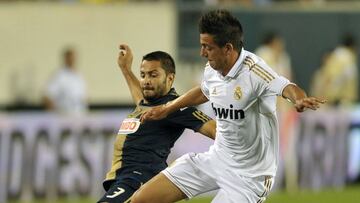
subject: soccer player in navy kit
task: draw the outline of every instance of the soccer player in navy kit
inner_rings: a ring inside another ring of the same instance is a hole
[[[162,120],[143,123],[139,124],[139,119],[143,112],[150,107],[164,104],[177,98],[178,95],[172,86],[175,76],[175,65],[171,56],[164,52],[158,51],[147,54],[143,58],[140,69],[140,79],[139,81],[131,71],[132,55],[130,48],[126,45],[120,45],[120,50],[118,61],[119,66],[126,80],[131,92],[134,101],[137,105],[133,113],[129,114],[123,123],[116,138],[114,145],[114,150],[111,169],[107,174],[103,185],[106,191],[105,195],[98,202],[130,202],[130,197],[139,187],[168,166],[166,160],[175,142],[183,132],[186,127],[213,139],[215,136],[215,121],[197,109],[192,107],[177,111]]]

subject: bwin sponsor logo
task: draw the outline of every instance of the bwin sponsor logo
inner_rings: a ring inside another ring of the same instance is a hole
[[[224,108],[216,108],[212,102],[211,104],[212,108],[216,116],[221,119],[228,119],[226,118],[233,119],[244,119],[245,117],[245,112],[241,109],[233,109],[233,105],[231,103],[230,105],[230,109]]]

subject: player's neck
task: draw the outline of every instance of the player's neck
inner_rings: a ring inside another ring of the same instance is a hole
[[[227,63],[225,67],[221,73],[224,76],[226,76],[230,71],[234,65],[237,61],[240,55],[240,53],[234,51],[234,53],[233,51],[229,57],[228,63]]]

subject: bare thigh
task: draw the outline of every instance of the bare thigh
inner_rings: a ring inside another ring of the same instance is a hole
[[[178,201],[186,198],[186,195],[173,183],[172,183],[164,174],[160,173],[154,177],[142,186],[140,188],[133,196],[131,200],[131,203],[155,203],[153,202],[160,203],[169,203]]]

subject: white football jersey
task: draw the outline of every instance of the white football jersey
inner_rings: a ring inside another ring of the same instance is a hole
[[[290,83],[288,79],[278,75],[259,57],[254,54],[243,49],[237,61],[226,76],[222,76],[219,72],[215,71],[209,64],[205,66],[204,77],[201,87],[204,94],[209,100],[216,117],[217,125],[214,149],[224,155],[224,162],[233,170],[237,170],[239,174],[250,177],[254,177],[262,175],[268,175],[275,176],[278,160],[278,125],[276,113],[276,97],[282,94],[283,89]]]

